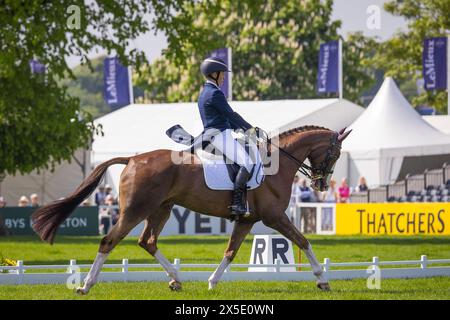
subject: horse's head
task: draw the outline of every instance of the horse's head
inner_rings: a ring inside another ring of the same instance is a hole
[[[325,191],[328,189],[330,180],[337,160],[340,156],[341,145],[343,140],[349,135],[352,130],[346,131],[346,127],[340,131],[332,133],[331,138],[325,143],[321,143],[315,148],[311,152],[308,157],[311,167],[311,185],[314,190],[319,191]]]

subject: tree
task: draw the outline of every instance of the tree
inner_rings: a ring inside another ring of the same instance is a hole
[[[94,126],[91,115],[80,109],[80,101],[68,94],[67,88],[59,85],[58,80],[68,75],[75,78],[65,60],[67,56],[79,56],[82,62],[93,68],[86,54],[100,47],[119,56],[123,64],[139,66],[145,59],[143,53],[136,50],[127,50],[129,42],[140,34],[150,30],[148,16],[152,13],[154,28],[165,32],[169,37],[171,52],[181,58],[185,53],[176,49],[176,42],[179,37],[192,38],[189,30],[173,23],[172,18],[175,14],[182,14],[181,0],[120,0],[115,1],[107,0],[89,1],[86,5],[84,0],[58,0],[54,1],[30,0],[25,2],[21,1],[3,1],[0,7],[0,173],[13,174],[17,171],[24,173],[37,169],[55,165],[63,160],[68,160],[76,149],[87,145],[100,128]],[[46,66],[46,72],[42,74],[32,74],[29,65],[30,59],[36,59]]]
[[[79,99],[81,110],[82,110],[90,114],[95,118],[111,112],[111,108],[105,101],[103,95],[103,68],[104,56],[102,56],[91,60],[92,71],[87,65],[80,65],[72,69],[72,71],[76,79],[68,77],[60,81],[60,85],[66,87],[68,94]]]
[[[296,99],[317,97],[316,82],[319,46],[326,41],[338,39],[337,30],[340,26],[340,21],[331,21],[332,1],[307,0],[303,1],[294,0],[278,1],[274,0],[262,1],[253,1],[247,0],[238,2],[226,1],[191,2],[184,4],[184,14],[173,17],[176,23],[190,23],[191,33],[197,41],[185,41],[179,43],[178,50],[191,53],[190,57],[181,63],[173,57],[172,48],[168,48],[166,55],[141,69],[141,74],[135,76],[135,83],[145,89],[144,101],[155,102],[168,102],[193,101],[197,99],[203,78],[199,71],[200,62],[214,49],[224,47],[231,47],[233,51],[233,97],[238,100]],[[357,100],[361,92],[372,84],[371,74],[359,63],[366,54],[365,47],[369,41],[360,34],[353,34],[344,43],[344,86],[345,97],[352,100]],[[192,22],[185,17],[197,17]]]
[[[375,47],[376,53],[372,58],[364,60],[366,65],[375,67],[384,70],[387,76],[391,76],[401,83],[410,81],[411,79],[416,80],[422,77],[422,60],[423,42],[426,37],[446,36],[446,30],[450,30],[450,1],[446,0],[392,0],[385,4],[385,9],[394,15],[404,17],[408,22],[408,29],[404,32],[399,32],[391,39]],[[442,112],[446,110],[447,102],[447,95],[444,89],[443,90],[427,91],[419,95],[417,93],[413,96],[411,101],[414,106],[425,104],[435,107],[438,111]]]

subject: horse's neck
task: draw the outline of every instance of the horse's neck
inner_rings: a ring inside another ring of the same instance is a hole
[[[297,159],[303,163],[309,155],[313,148],[321,142],[323,141],[326,136],[322,130],[315,130],[309,131],[295,133],[280,140],[280,146],[286,151]],[[293,177],[299,169],[297,163],[288,157],[280,155],[284,159],[279,162],[283,161],[283,165],[280,166],[280,170],[286,171],[284,173],[286,176]]]

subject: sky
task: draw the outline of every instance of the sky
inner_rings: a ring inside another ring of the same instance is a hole
[[[388,0],[334,0],[332,19],[334,20],[338,19],[342,21],[342,27],[339,33],[344,36],[349,32],[361,31],[367,36],[377,36],[382,40],[388,40],[397,31],[406,29],[407,22],[403,18],[395,17],[383,10],[383,4]],[[151,62],[160,56],[162,51],[166,47],[167,43],[164,34],[159,33],[155,36],[153,31],[142,35],[131,43],[132,48],[137,48],[144,51],[149,61]],[[79,64],[79,57],[68,57],[67,62],[71,68]],[[90,53],[88,57],[93,58],[101,54],[106,54],[106,52],[100,50],[95,52]],[[374,23],[373,17],[377,15],[379,11],[379,24]],[[372,24],[367,25],[368,19]]]

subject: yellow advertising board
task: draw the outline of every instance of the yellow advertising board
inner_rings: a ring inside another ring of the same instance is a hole
[[[359,234],[370,235],[450,235],[450,203],[355,203],[351,204],[336,204],[336,234],[341,235]]]

